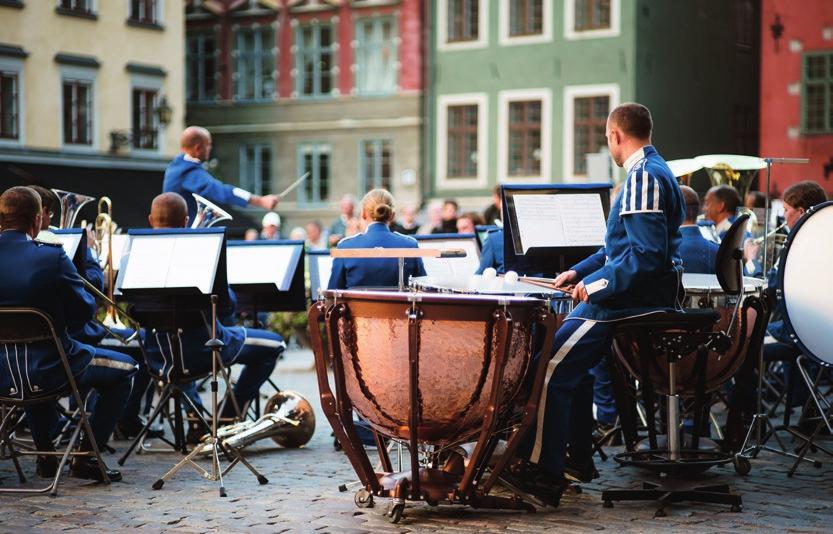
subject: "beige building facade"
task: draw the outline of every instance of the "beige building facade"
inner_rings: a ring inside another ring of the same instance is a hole
[[[0,190],[16,183],[35,183],[96,196],[124,197],[124,202],[145,201],[160,190],[164,166],[178,151],[178,137],[183,127],[184,107],[184,16],[182,3],[175,0],[0,0]],[[140,222],[146,205],[123,208],[122,215]]]

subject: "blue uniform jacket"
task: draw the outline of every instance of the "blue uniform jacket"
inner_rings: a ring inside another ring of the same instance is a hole
[[[719,248],[718,244],[703,237],[701,230],[697,225],[690,225],[679,228],[682,236],[682,240],[679,251],[683,262],[684,272],[691,273],[715,274],[715,264],[717,252]]]
[[[398,287],[398,259],[387,259],[336,258],[333,263],[328,289],[348,289],[356,287]],[[376,222],[369,225],[365,233],[344,238],[338,243],[337,248],[342,249],[383,248],[418,248],[418,241],[412,237],[392,232],[385,223]],[[406,284],[410,276],[425,276],[426,274],[421,258],[406,258],[405,263],[404,275]]]
[[[481,254],[480,264],[475,274],[482,274],[485,269],[490,267],[495,269],[499,275],[505,273],[504,260],[504,239],[503,230],[492,230],[488,232],[488,237],[483,244],[483,248]]]
[[[87,322],[80,328],[71,330],[69,335],[79,342],[91,345],[98,345],[107,334],[107,332],[99,322],[93,319]],[[88,248],[86,257],[84,278],[102,292],[104,292],[104,274],[102,268],[90,249]]]
[[[628,174],[624,186],[612,204],[608,219],[604,246],[596,253],[573,267],[585,284],[590,301],[580,303],[569,317],[604,321],[615,320],[663,309],[679,308],[678,300],[683,290],[681,280],[682,271],[679,250],[681,239],[679,228],[684,219],[684,202],[681,191],[671,170],[652,146],[645,146],[624,163]]]
[[[182,344],[181,350],[184,358],[180,364],[187,373],[196,374],[211,370],[211,352],[204,344],[211,338],[210,315],[210,310],[206,310],[199,319],[202,325],[185,329],[180,336]],[[222,362],[228,366],[234,361],[242,349],[246,339],[246,328],[234,326],[226,326],[233,317],[236,305],[236,297],[233,291],[229,289],[229,304],[223,308],[218,307],[217,336],[224,344],[220,354]],[[145,351],[150,365],[158,373],[161,369],[168,373],[173,365],[171,360],[173,348],[168,344],[177,342],[175,336],[171,335],[169,340],[165,333],[147,332],[145,338]]]
[[[94,348],[71,339],[67,329],[79,329],[94,316],[95,301],[86,291],[75,267],[60,245],[43,244],[29,239],[24,232],[9,230],[0,234],[0,306],[18,306],[39,308],[51,317],[74,374],[81,372],[90,362],[94,355]],[[66,376],[54,345],[51,341],[20,345],[0,345],[0,394],[18,396],[22,389],[28,391],[46,391],[59,387],[66,382]]]
[[[197,210],[196,202],[192,195],[193,192],[217,204],[228,204],[245,207],[248,203],[251,194],[244,190],[222,182],[215,178],[203,168],[201,163],[185,159],[184,154],[180,154],[166,168],[163,184],[163,192],[176,192],[185,198],[188,208],[188,214],[191,221],[193,221]]]

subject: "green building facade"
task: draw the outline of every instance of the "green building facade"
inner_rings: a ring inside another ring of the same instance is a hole
[[[588,170],[585,154],[606,150],[604,128],[607,112],[621,102],[638,101],[651,108],[655,122],[654,143],[667,160],[717,152],[752,153],[757,150],[758,6],[753,0],[704,0],[696,2],[653,0],[433,0],[431,8],[431,36],[426,85],[429,125],[425,132],[424,190],[429,198],[458,197],[464,205],[478,206],[497,183],[545,183],[601,181],[620,178],[621,171],[610,170],[609,158],[597,158]]]

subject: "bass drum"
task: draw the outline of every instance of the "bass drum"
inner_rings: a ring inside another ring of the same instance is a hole
[[[833,247],[829,238],[833,232],[833,200],[813,207],[804,215],[790,232],[779,264],[778,289],[783,299],[784,320],[791,332],[791,336],[803,353],[822,365],[829,367],[833,366],[833,344],[830,339],[833,328],[833,278],[830,274],[830,267],[833,263]]]

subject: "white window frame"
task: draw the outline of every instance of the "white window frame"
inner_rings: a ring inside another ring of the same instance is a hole
[[[144,74],[130,74],[129,103],[130,101],[128,122],[130,125],[129,129],[132,133],[133,127],[133,93],[134,89],[154,90],[158,92],[158,98],[160,102],[165,93],[164,88],[165,78],[163,77]],[[131,154],[140,155],[156,156],[164,153],[166,126],[159,123],[157,118],[157,132],[158,140],[156,149],[148,149],[134,148],[131,141],[129,149]]]
[[[497,167],[497,179],[499,183],[550,183],[552,178],[551,169],[551,157],[552,91],[548,88],[534,89],[507,90],[498,92]],[[509,133],[508,129],[509,115],[509,106],[511,102],[541,100],[541,148],[540,175],[524,176],[509,176],[507,170],[509,146]]]
[[[17,77],[17,89],[18,99],[17,103],[18,109],[17,125],[18,135],[17,139],[4,139],[0,138],[0,146],[21,146],[25,144],[25,109],[25,98],[24,67],[24,58],[10,57],[6,57],[0,56],[0,71],[14,73]]]
[[[587,175],[573,175],[574,161],[574,99],[583,97],[608,96],[610,111],[620,104],[620,86],[614,82],[609,84],[583,85],[568,86],[564,87],[563,102],[563,130],[562,134],[563,142],[562,152],[563,168],[563,180],[567,183],[583,183],[588,181]]]
[[[61,65],[59,69],[60,73],[58,88],[58,127],[59,145],[62,151],[84,153],[95,152],[99,150],[99,140],[100,108],[96,81],[98,68],[66,65]],[[63,129],[64,108],[63,101],[63,85],[66,80],[82,81],[91,83],[92,115],[91,125],[92,141],[90,145],[68,144],[64,142]]]
[[[486,187],[489,163],[488,138],[488,95],[484,93],[439,95],[437,102],[437,133],[436,181],[438,189],[478,189]],[[476,105],[478,112],[478,127],[477,176],[473,178],[447,178],[447,151],[448,147],[447,130],[447,119],[448,107],[455,105]]]
[[[510,36],[510,0],[500,0],[498,22],[499,20],[499,44],[503,46],[524,45],[551,42],[553,39],[552,33],[553,23],[553,0],[543,0],[542,7],[542,33],[537,35],[515,36]]]
[[[610,17],[610,29],[575,31],[575,0],[564,0],[564,40],[574,40],[618,37],[621,33],[621,0],[611,0],[610,8],[611,12]]]
[[[488,33],[490,1],[482,0],[478,0],[478,40],[459,42],[448,42],[447,28],[448,14],[448,0],[439,0],[437,14],[437,49],[441,51],[447,51],[466,50],[484,48],[488,46],[489,38]]]

